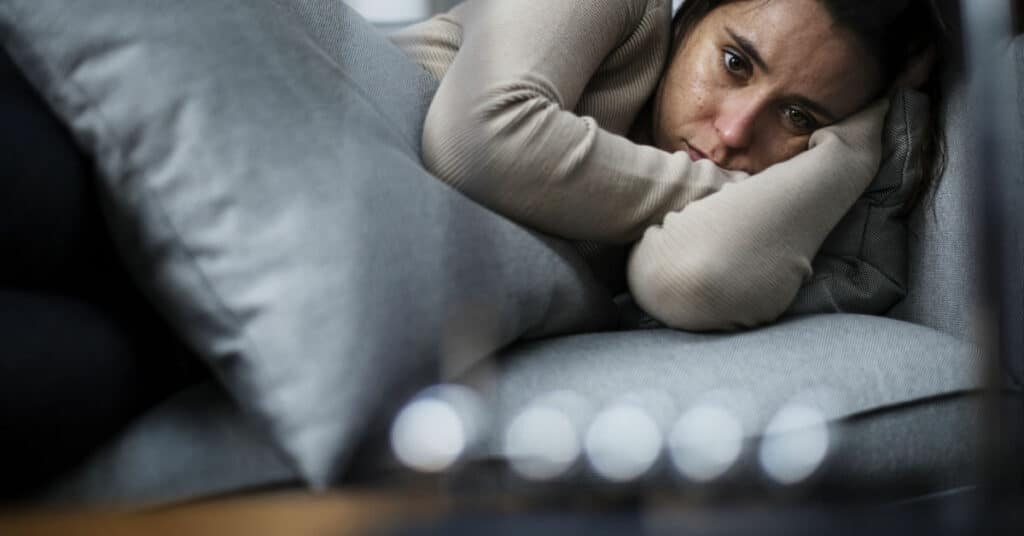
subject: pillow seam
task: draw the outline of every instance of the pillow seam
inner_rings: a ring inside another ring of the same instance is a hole
[[[386,120],[394,132],[402,132],[401,123],[384,110],[381,106],[363,86],[355,82],[349,74],[319,42],[316,36],[311,34],[307,28],[301,27],[301,33],[307,45],[314,49],[347,86],[355,91],[363,101],[369,104],[376,114]],[[417,143],[421,134],[413,136],[400,136],[409,150],[420,159],[420,148]],[[426,81],[436,85],[436,81],[418,65],[413,62],[416,67],[416,75],[418,79],[426,75]],[[407,56],[385,36],[381,35],[383,43],[393,48],[402,59],[408,60]],[[282,4],[278,1],[275,5],[279,10]],[[356,11],[350,11],[354,16]],[[432,103],[432,97],[427,104]]]

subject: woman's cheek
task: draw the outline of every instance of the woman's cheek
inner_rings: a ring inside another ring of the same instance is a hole
[[[796,156],[808,148],[808,144],[810,137],[809,135],[802,135],[796,136],[789,134],[784,137],[785,142],[780,147],[775,157],[777,162],[785,161]]]
[[[784,134],[777,138],[777,143],[770,145],[770,149],[764,153],[762,153],[762,157],[758,159],[758,164],[752,167],[755,173],[762,171],[773,165],[791,159],[806,150],[810,136],[795,136]]]

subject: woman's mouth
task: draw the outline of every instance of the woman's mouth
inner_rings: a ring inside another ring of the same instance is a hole
[[[708,159],[708,156],[702,152],[692,147],[687,143],[684,142],[684,145],[689,156],[690,156],[691,160],[695,162],[704,159]]]

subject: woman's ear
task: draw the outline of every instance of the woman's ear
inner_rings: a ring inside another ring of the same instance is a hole
[[[936,60],[936,52],[934,46],[930,46],[910,60],[907,67],[894,84],[894,88],[908,88],[915,89],[919,88],[927,82],[930,76]]]

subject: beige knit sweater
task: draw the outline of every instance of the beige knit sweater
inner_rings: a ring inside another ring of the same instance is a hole
[[[391,35],[394,42],[441,82],[425,120],[422,147],[424,164],[432,173],[476,201],[523,224],[565,238],[611,244],[633,244],[626,271],[629,288],[640,307],[669,326],[691,330],[731,329],[755,326],[775,319],[789,306],[803,281],[811,276],[811,261],[826,236],[868,185],[878,168],[881,151],[881,127],[888,104],[882,103],[812,135],[808,151],[753,176],[722,170],[707,160],[692,162],[685,153],[671,153],[635,142],[626,137],[656,85],[669,56],[671,0],[471,0],[444,14]]]

